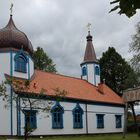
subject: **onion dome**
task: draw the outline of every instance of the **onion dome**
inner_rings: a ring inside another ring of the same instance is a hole
[[[95,52],[92,41],[92,36],[90,35],[90,31],[88,31],[88,36],[86,37],[87,39],[87,43],[85,52],[84,57],[84,59],[82,63],[80,64],[88,63],[92,63],[93,62],[98,63],[98,60],[97,60]]]
[[[12,20],[12,15],[10,15],[10,19],[6,27],[5,27],[1,29],[0,30],[0,50],[8,50],[12,49],[19,50],[22,48],[24,48],[22,49],[30,54],[34,53],[33,52],[33,48],[32,45],[30,41],[27,37],[25,33],[24,33],[18,29],[17,28],[14,23],[13,18]]]

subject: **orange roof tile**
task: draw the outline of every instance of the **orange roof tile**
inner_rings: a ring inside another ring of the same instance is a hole
[[[83,100],[100,102],[107,103],[119,104],[123,104],[123,101],[121,97],[120,97],[113,91],[107,86],[104,84],[102,84],[102,87],[103,93],[99,91],[99,87],[100,86],[96,87],[84,80],[77,78],[70,77],[57,74],[49,73],[37,70],[35,70],[35,73],[33,79],[31,80],[29,88],[27,92],[29,93],[33,93],[40,94],[43,88],[43,93],[47,95],[55,95],[55,89],[59,88],[61,92],[63,90],[65,90],[67,92],[65,96],[65,97],[74,99],[78,99]]]

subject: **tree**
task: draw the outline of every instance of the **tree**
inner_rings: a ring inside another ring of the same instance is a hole
[[[140,23],[139,21],[136,27],[136,34],[132,36],[132,42],[130,44],[130,52],[131,52],[135,53],[133,54],[133,58],[131,60],[131,64],[135,71],[140,75]]]
[[[136,15],[136,10],[139,9],[140,9],[140,0],[113,0],[113,1],[109,3],[111,4],[117,4],[113,9],[112,8],[110,12],[114,11],[118,9],[119,9],[119,12],[117,13],[122,14],[124,14],[129,17],[132,17],[135,13]]]
[[[48,55],[44,52],[43,48],[39,47],[37,47],[37,49],[33,54],[33,58],[35,66],[35,69],[44,70],[42,71],[51,72],[55,72],[53,73],[57,72],[56,67],[55,69],[55,64],[54,64],[52,59],[48,57]]]
[[[118,94],[120,95],[122,92],[122,90],[132,87],[137,83],[137,78],[133,70],[127,62],[122,58],[120,54],[116,52],[115,48],[111,47],[109,47],[107,51],[103,53],[102,57],[100,58],[101,74],[101,80],[105,79],[106,84]],[[133,77],[130,76],[132,75]]]

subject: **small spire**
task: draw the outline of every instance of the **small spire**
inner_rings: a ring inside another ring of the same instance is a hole
[[[13,10],[13,6],[14,6],[12,2],[11,1],[10,12],[10,16],[12,16]]]

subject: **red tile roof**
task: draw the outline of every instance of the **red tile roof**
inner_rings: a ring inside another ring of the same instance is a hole
[[[123,101],[121,97],[120,97],[113,91],[107,86],[104,84],[100,84],[100,86],[96,87],[84,80],[77,78],[70,77],[57,74],[49,73],[37,70],[35,70],[35,73],[33,78],[30,83],[29,90],[28,88],[28,93],[35,93],[39,94],[42,90],[43,88],[43,93],[47,95],[55,95],[55,89],[59,88],[61,92],[63,90],[64,90],[68,93],[65,96],[65,97],[74,99],[90,101],[93,101],[107,103],[119,104],[123,104]]]

